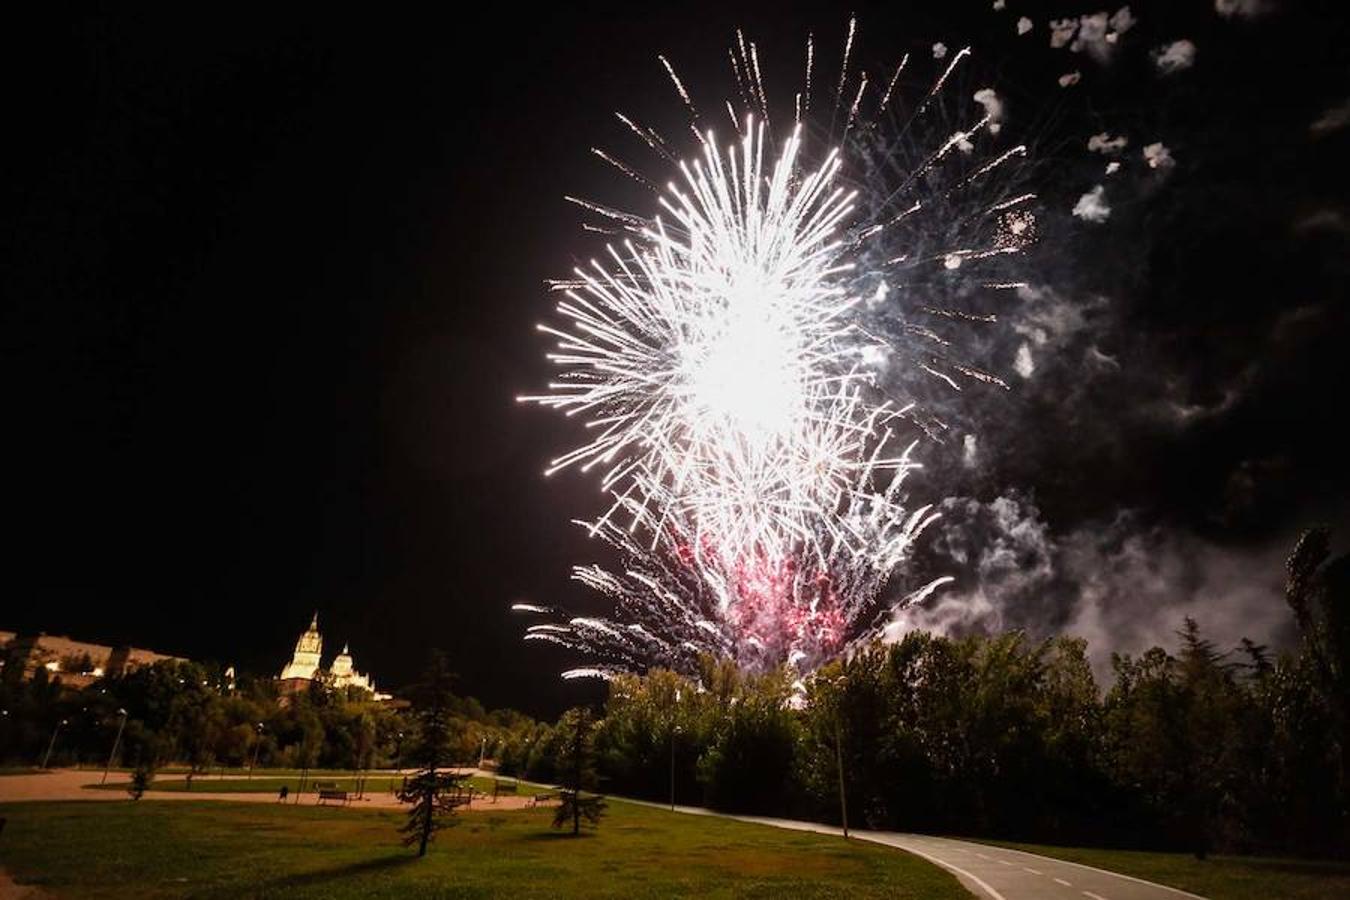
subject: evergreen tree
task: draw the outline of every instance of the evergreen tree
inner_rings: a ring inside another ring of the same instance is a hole
[[[134,801],[141,799],[145,791],[149,789],[154,777],[154,770],[150,765],[142,763],[135,768],[128,786],[127,791]]]
[[[594,721],[589,710],[578,707],[565,714],[558,724],[563,737],[561,766],[564,788],[560,794],[561,802],[555,813],[553,827],[560,828],[571,822],[573,836],[579,835],[583,818],[592,826],[597,826],[606,806],[603,797],[593,793],[588,796],[584,792],[587,788],[594,789],[597,780],[594,763]]]
[[[426,855],[428,844],[436,831],[454,824],[453,816],[455,808],[464,798],[464,784],[469,776],[450,770],[452,712],[455,700],[452,690],[453,677],[443,653],[434,650],[422,680],[414,689],[413,696],[419,728],[417,743],[411,754],[419,769],[399,793],[400,800],[412,804],[407,821],[401,828],[405,846],[419,845],[419,858]]]

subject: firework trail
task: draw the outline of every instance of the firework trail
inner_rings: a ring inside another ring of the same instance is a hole
[[[668,59],[659,57],[688,115],[698,154],[680,162],[665,137],[625,116],[619,118],[673,172],[649,217],[570,197],[618,240],[569,281],[557,283],[561,324],[538,326],[557,341],[550,358],[562,371],[545,393],[521,398],[583,419],[590,439],[553,460],[548,470],[597,470],[612,503],[586,528],[621,551],[622,571],[580,566],[574,576],[615,603],[610,618],[574,617],[524,604],[516,609],[550,619],[527,628],[526,639],[551,641],[581,651],[595,663],[563,674],[587,677],[659,664],[689,672],[699,654],[710,653],[758,669],[787,665],[805,674],[881,629],[900,607],[923,598],[943,581],[887,592],[915,539],[933,518],[927,506],[909,510],[901,486],[916,464],[898,432],[915,426],[934,437],[944,424],[912,403],[898,404],[877,386],[879,367],[902,367],[959,390],[961,381],[1003,382],[952,355],[949,339],[917,316],[945,322],[990,322],[964,302],[973,286],[989,291],[1015,286],[996,265],[1031,240],[1035,223],[1003,173],[1024,149],[977,156],[974,143],[998,130],[989,106],[963,126],[949,127],[937,98],[969,52],[957,52],[907,116],[897,113],[903,59],[870,98],[866,74],[849,84],[856,23],[851,21],[823,137],[800,120],[776,141],[757,48],[739,32],[730,53],[740,104],[725,102],[738,137],[724,147],[713,128],[701,128],[698,106]],[[804,90],[795,96],[797,119],[810,111],[814,42],[808,38]],[[603,150],[596,154],[641,185],[655,181]]]

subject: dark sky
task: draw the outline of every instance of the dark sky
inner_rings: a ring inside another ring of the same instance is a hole
[[[586,694],[557,680],[562,655],[522,642],[509,602],[584,603],[566,574],[594,551],[566,521],[595,511],[600,495],[586,479],[539,475],[568,437],[551,414],[513,402],[549,377],[534,325],[552,305],[542,285],[594,250],[562,194],[612,195],[617,177],[589,156],[588,147],[622,140],[610,113],[619,107],[670,124],[679,111],[653,56],[666,51],[692,82],[721,68],[736,25],[757,36],[788,92],[807,30],[831,53],[853,7],[877,59],[902,49],[976,41],[986,73],[1014,98],[1008,124],[1031,127],[1068,205],[1093,184],[1080,144],[1103,127],[1164,136],[1179,160],[1165,183],[1145,173],[1121,187],[1110,229],[1071,236],[1047,221],[1046,276],[1092,323],[1045,349],[1063,351],[1000,401],[976,397],[962,413],[989,431],[982,464],[962,474],[952,447],[934,451],[936,497],[1012,498],[1063,546],[1087,524],[1129,520],[1132,535],[1241,553],[1285,540],[1307,517],[1345,519],[1346,249],[1345,128],[1312,139],[1308,125],[1348,97],[1346,20],[1335,3],[1281,5],[1260,19],[1221,19],[1209,2],[1137,4],[1139,52],[1107,66],[1049,55],[1045,16],[1096,11],[1090,4],[1018,4],[998,16],[981,3],[793,4],[651,11],[639,4],[412,15],[282,11],[98,12],[13,25],[5,40],[4,321],[7,573],[0,625],[141,646],[268,671],[279,668],[315,608],[329,642],[351,641],[357,664],[391,687],[412,677],[429,647],[447,649],[468,694],[545,715]],[[1195,69],[1165,83],[1148,71],[1147,46],[1183,36],[1200,46]],[[1126,376],[1084,377],[1087,347],[1122,361]],[[1085,70],[1085,93],[1068,104],[1053,76],[1076,66]],[[1036,20],[1035,54],[1011,30],[1021,13]],[[1167,405],[1201,411],[1180,424],[1157,419]],[[989,346],[1014,349],[1023,338],[1010,331]]]

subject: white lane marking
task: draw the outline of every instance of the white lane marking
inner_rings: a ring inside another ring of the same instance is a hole
[[[977,853],[974,854],[984,860],[990,860],[990,857],[982,853]]]
[[[1038,870],[1028,867],[1023,866],[1024,871],[1037,875],[1043,875],[1044,873]]]
[[[1089,865],[1008,848],[1001,846],[1001,850],[1063,865],[1072,866],[1105,875],[1130,881],[1198,900],[1208,900],[1205,897],[1174,887]],[[951,843],[956,843],[956,839],[945,839]]]
[[[1057,877],[1052,877],[1052,880],[1064,886],[1068,887],[1072,887],[1071,883],[1067,881]]]
[[[1006,900],[1006,898],[986,882],[977,876],[950,863],[928,854],[912,846],[905,846],[894,844],[889,844],[871,837],[860,835],[860,839],[899,849],[921,857],[931,862],[944,867],[968,879],[987,893],[994,900]]]
[[[1011,866],[1014,864],[1006,860],[1000,859],[995,860],[1001,864],[1007,866]]]
[[[881,839],[884,835],[896,840],[926,839],[947,849],[959,849],[960,840],[894,832],[880,832],[872,834],[859,833],[857,838],[881,845],[905,850],[966,877],[996,900],[1007,900],[1001,894],[977,876],[910,846]],[[793,830],[839,835],[839,829],[814,823],[789,820],[775,820],[758,817],[728,815],[696,807],[676,807],[679,813],[716,817]],[[1199,900],[1208,899],[1184,890],[1088,865],[1000,847],[1002,850],[1096,872],[1103,875],[1119,878]],[[625,798],[613,798],[624,802],[660,809],[669,808],[664,804]],[[1084,890],[1084,895],[1094,900],[1108,899]]]

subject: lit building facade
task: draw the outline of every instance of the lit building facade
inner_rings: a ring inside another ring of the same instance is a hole
[[[389,700],[391,695],[378,693],[373,678],[355,669],[353,659],[348,645],[344,645],[342,652],[335,657],[330,667],[326,671],[322,665],[323,639],[318,626],[318,616],[316,612],[307,630],[299,636],[291,660],[284,666],[278,679],[278,689],[283,698],[308,690],[312,683],[318,681],[335,688],[357,688],[368,692],[377,700]]]
[[[66,636],[41,633],[29,635],[0,631],[0,659],[4,669],[21,671],[23,680],[31,680],[40,668],[45,670],[49,678],[60,681],[69,687],[82,688],[103,677],[117,677],[158,662],[188,662],[182,658],[130,646],[118,647],[74,640]]]

